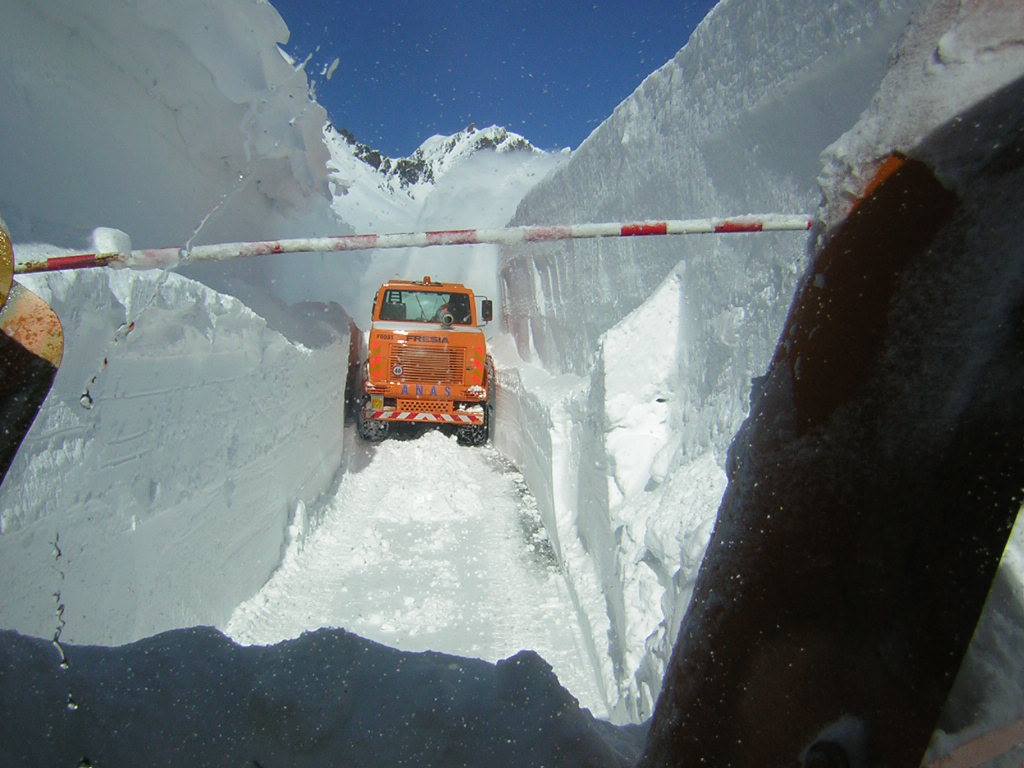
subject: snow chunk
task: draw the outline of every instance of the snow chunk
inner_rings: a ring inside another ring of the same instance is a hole
[[[680,308],[682,293],[678,274],[674,274],[663,283],[651,298],[604,335],[601,340],[600,356],[604,377],[603,385],[608,432],[605,441],[617,497],[630,497],[643,490],[655,475],[658,482],[664,478],[665,462],[658,468],[653,467],[655,458],[671,441],[672,427],[669,418],[674,391],[680,328]]]

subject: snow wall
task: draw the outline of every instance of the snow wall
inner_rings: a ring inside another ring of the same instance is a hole
[[[75,642],[118,644],[176,627],[224,623],[236,605],[259,589],[279,563],[290,536],[302,535],[303,509],[327,489],[341,461],[344,390],[349,347],[339,332],[324,325],[315,347],[288,340],[237,300],[171,273],[98,270],[87,273],[57,273],[24,281],[55,307],[65,327],[66,354],[54,386],[0,489],[0,595],[0,625],[33,635],[51,636],[59,625],[54,608],[63,603],[62,639]]]
[[[50,637],[58,624],[54,591],[64,605],[64,640],[118,644],[174,626],[225,622],[231,609],[258,589],[280,559],[292,515],[325,490],[340,462],[343,393],[348,354],[345,320],[306,338],[270,294],[265,262],[251,261],[191,272],[241,297],[260,313],[177,274],[94,272],[25,280],[51,301],[65,325],[66,355],[57,382],[0,492],[0,549],[5,567],[0,578],[0,626]],[[83,249],[93,226],[104,225],[126,229],[137,247],[343,231],[331,210],[322,129],[327,115],[309,96],[306,74],[288,62],[277,47],[289,34],[275,8],[262,0],[86,3],[0,1],[0,130],[6,157],[0,169],[0,208],[23,259],[32,240]],[[93,408],[80,405],[88,389]]]
[[[497,350],[504,372],[496,441],[525,471],[576,590],[580,614],[591,629],[614,719],[639,721],[650,716],[726,483],[725,452],[747,412],[752,379],[764,373],[808,254],[808,238],[797,233],[752,236],[565,242],[525,251],[505,249],[502,265],[503,317],[514,341]],[[524,197],[512,224],[546,224],[776,212],[815,213],[821,200],[821,153],[853,125],[875,97],[899,103],[898,89],[876,95],[910,19],[928,4],[910,0],[883,4],[790,2],[782,14],[775,3],[722,1],[674,59],[649,77],[584,143],[569,162]],[[910,145],[872,142],[855,155],[859,173],[870,173],[889,148]],[[848,204],[862,178],[843,179],[830,198]],[[929,125],[927,114],[914,114],[905,122]]]
[[[545,369],[560,386],[536,375],[507,387],[519,404],[506,409],[531,423],[528,433],[556,423],[562,447],[515,438],[515,429],[499,426],[497,442],[526,469],[535,468],[527,477],[563,547],[578,546],[586,557],[566,559],[572,579],[600,585],[605,605],[580,606],[602,647],[611,709],[620,721],[649,718],[725,483],[725,450],[746,412],[751,379],[764,371],[806,256],[807,237],[796,232],[753,236],[662,238],[556,243],[526,252],[506,249],[502,265],[503,317],[516,343],[505,360]],[[813,213],[819,201],[819,154],[857,120],[885,73],[889,50],[905,28],[915,2],[835,4],[826,10],[811,0],[789,4],[781,15],[776,3],[723,1],[711,12],[676,57],[654,73],[595,130],[566,165],[538,185],[521,202],[512,224],[547,224],[777,212]],[[554,484],[563,490],[546,498],[543,489]]]
[[[127,230],[137,247],[307,235],[340,229],[330,210],[326,166],[328,154],[320,135],[327,113],[309,97],[306,73],[287,62],[276,45],[288,39],[288,29],[271,4],[257,0],[201,0],[82,3],[71,0],[0,0],[0,135],[4,136],[5,161],[0,169],[0,208],[15,242],[39,241],[77,248],[96,225]]]

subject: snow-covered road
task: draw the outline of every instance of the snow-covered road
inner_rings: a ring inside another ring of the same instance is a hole
[[[413,440],[391,440],[372,448],[351,444],[349,465],[335,497],[311,514],[324,516],[302,547],[291,546],[276,573],[258,593],[235,610],[224,630],[236,641],[247,644],[271,644],[319,627],[341,627],[401,650],[433,650],[495,661],[532,648],[551,664],[561,683],[598,717],[607,713],[564,579],[544,533],[534,499],[516,469],[491,446],[473,449],[459,446],[454,439],[433,431]]]

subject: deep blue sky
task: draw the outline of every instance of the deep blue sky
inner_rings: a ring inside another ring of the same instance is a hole
[[[495,123],[522,134],[540,148],[576,147],[646,76],[674,56],[715,0],[648,0],[583,2],[524,0],[488,2],[444,1],[271,0],[293,32],[286,50],[300,60],[314,52],[308,72],[317,83],[318,97],[336,124],[392,156],[407,156],[429,135],[453,133],[474,121],[479,127]],[[329,83],[318,74],[337,55],[341,64]]]

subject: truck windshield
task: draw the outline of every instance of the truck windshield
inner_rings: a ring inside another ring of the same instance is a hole
[[[386,321],[441,322],[441,316],[444,311],[451,312],[455,324],[468,325],[472,323],[471,306],[468,294],[427,291],[389,289],[385,293],[379,319]]]

